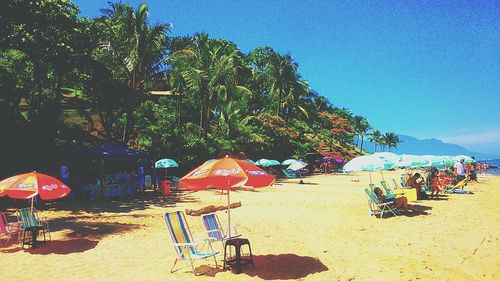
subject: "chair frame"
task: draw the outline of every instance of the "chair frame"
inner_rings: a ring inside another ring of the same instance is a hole
[[[395,188],[396,189],[404,187],[405,186],[400,185],[399,186],[397,182],[393,177],[392,179],[393,183]]]
[[[445,188],[443,192],[446,193],[453,193],[453,190],[459,189],[459,188],[463,190],[463,188],[467,185],[468,181],[468,179],[466,178],[462,180],[454,185],[450,184],[449,185],[445,185],[444,188]]]
[[[286,178],[294,178],[298,177],[296,175],[296,173],[292,173],[285,169],[281,169]]]
[[[380,183],[384,190],[386,194],[387,198],[395,198],[395,196],[394,192],[388,185],[385,181],[380,181]]]
[[[225,228],[228,232],[224,231],[224,229],[216,213],[208,213],[210,214],[205,214],[201,216],[202,221],[206,231],[207,236],[213,241],[221,241],[224,248],[224,242],[228,240],[240,237],[242,235],[237,233],[236,225],[230,225]],[[229,237],[229,229],[234,229],[234,234],[233,231]],[[208,222],[209,218],[213,218],[213,223]]]
[[[370,191],[366,188],[365,190],[365,194],[367,198],[368,202],[368,214],[369,216],[379,214],[379,218],[382,218],[386,210],[393,214],[395,216],[399,216],[399,211],[395,208],[390,207],[392,206],[393,202],[379,203],[375,195]]]
[[[213,256],[216,267],[218,267],[217,261],[215,256],[220,253],[213,250],[211,243],[211,239],[204,239],[205,243],[209,243],[208,244],[212,252],[198,252],[197,247],[200,244],[196,242],[195,243],[193,238],[188,224],[185,216],[183,211],[178,211],[174,212],[166,212],[164,218],[172,241],[172,245],[174,248],[176,253],[176,257],[174,261],[173,265],[171,269],[172,274],[176,265],[178,261],[182,260],[186,260],[190,262],[191,268],[195,276],[200,276],[196,272],[194,266],[194,261],[211,257]],[[183,238],[187,241],[183,243],[179,243],[174,232],[174,226],[170,220],[170,216],[177,216],[179,220]]]
[[[44,240],[45,238],[45,233],[48,233],[49,239],[50,242],[51,240],[51,235],[49,227],[49,224],[46,218],[41,217],[38,215],[38,211],[33,207],[28,207],[30,208],[17,209],[16,213],[20,227],[19,236],[19,240],[21,244],[22,247],[24,247],[24,237],[26,229],[30,227],[37,226],[42,226],[41,231],[42,229],[44,236]],[[29,225],[23,220],[22,212],[24,212],[25,211],[30,212],[32,217],[31,217]]]
[[[18,234],[18,238],[19,238],[20,224],[19,222],[11,222],[11,223],[7,220],[7,216],[2,212],[0,212],[0,218],[2,221],[4,231],[0,233],[0,236],[7,236],[7,241],[10,241],[11,235],[14,234]]]

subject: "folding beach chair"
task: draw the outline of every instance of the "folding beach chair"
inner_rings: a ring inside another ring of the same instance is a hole
[[[373,194],[376,187],[376,185],[372,183],[369,184],[370,190]]]
[[[175,189],[179,188],[179,182],[180,178],[175,176],[170,176],[172,177],[169,177],[170,182],[171,180],[171,187]]]
[[[0,236],[6,236],[8,242],[10,239],[11,235],[19,233],[20,225],[19,223],[9,223],[6,216],[3,212],[0,212]]]
[[[394,191],[389,187],[388,186],[386,182],[384,181],[380,181],[381,185],[383,188],[386,194],[386,198],[395,198]]]
[[[395,208],[390,207],[392,206],[393,202],[379,203],[374,193],[369,191],[368,189],[365,189],[365,194],[367,198],[368,202],[368,215],[370,216],[379,214],[379,218],[382,218],[383,214],[387,211],[386,210],[393,214],[395,216],[399,216],[399,211]]]
[[[447,193],[466,194],[472,194],[472,192],[462,189],[467,185],[468,179],[466,178],[454,185],[445,185],[445,189],[444,192]]]
[[[20,224],[20,234],[22,233],[23,237],[19,240],[22,244],[22,247],[24,247],[25,242],[24,236],[26,235],[26,231],[30,228],[39,228],[43,231],[44,239],[46,242],[46,234],[47,232],[50,240],[51,238],[48,221],[44,218],[40,218],[36,209],[34,208],[24,208],[16,210],[17,217]]]
[[[405,174],[402,174],[400,178],[401,182],[401,185],[404,187],[408,186],[407,185],[406,176]]]
[[[290,178],[296,178],[296,174],[294,173],[292,173],[290,172],[285,169],[281,169],[281,170],[285,176],[285,177]]]
[[[224,247],[224,242],[230,239],[236,238],[242,235],[238,233],[235,225],[227,226],[225,232],[216,214],[217,213],[210,213],[208,214],[202,215],[202,220],[208,237],[214,241],[221,241]],[[231,227],[231,236],[229,236],[229,231],[228,231]]]
[[[192,270],[195,275],[198,275],[195,270],[194,265],[194,261],[213,257],[215,262],[216,267],[218,267],[216,258],[215,257],[219,252],[214,252],[210,240],[205,240],[208,244],[212,252],[198,252],[197,247],[198,243],[194,242],[187,221],[183,212],[178,211],[165,214],[165,221],[171,237],[173,246],[176,252],[177,256],[171,269],[172,274],[174,272],[174,268],[178,260],[187,260],[190,262]]]
[[[392,180],[395,188],[397,189],[405,186],[401,185],[398,185],[397,181],[393,178]]]

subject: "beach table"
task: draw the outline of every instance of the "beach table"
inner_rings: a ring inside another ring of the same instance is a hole
[[[409,200],[407,201],[413,202],[417,201],[417,198],[416,189],[412,188],[396,188],[398,189],[394,189],[394,194],[396,197],[396,198],[404,196]]]

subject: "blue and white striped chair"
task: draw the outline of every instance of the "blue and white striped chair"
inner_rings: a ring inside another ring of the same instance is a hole
[[[202,215],[202,220],[205,227],[206,232],[209,238],[215,241],[221,241],[223,245],[225,241],[239,237],[242,234],[238,234],[237,230],[235,225],[227,226],[225,231],[220,222],[216,213],[210,213],[208,214]],[[230,237],[229,234],[229,228],[232,229]]]
[[[165,213],[165,221],[171,237],[173,246],[177,256],[171,269],[172,274],[174,272],[174,268],[178,260],[186,260],[190,262],[192,271],[195,275],[198,275],[195,270],[194,265],[194,261],[213,257],[216,267],[218,266],[215,256],[220,252],[213,251],[212,245],[210,240],[205,240],[208,244],[211,250],[210,252],[199,252],[197,248],[198,245],[192,237],[191,232],[187,223],[184,213],[180,211]]]

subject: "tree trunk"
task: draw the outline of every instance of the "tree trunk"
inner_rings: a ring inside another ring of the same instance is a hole
[[[60,111],[61,107],[62,95],[62,81],[63,75],[58,70],[56,73],[56,84],[55,95],[54,99],[55,105],[58,111]]]
[[[200,129],[200,136],[201,136],[203,128],[203,123],[204,107],[202,103],[200,113],[200,121],[199,125]]]
[[[122,142],[125,144],[127,140],[129,127],[130,123],[130,121],[131,109],[129,105],[125,114],[125,118],[126,118],[123,130],[122,138]]]

